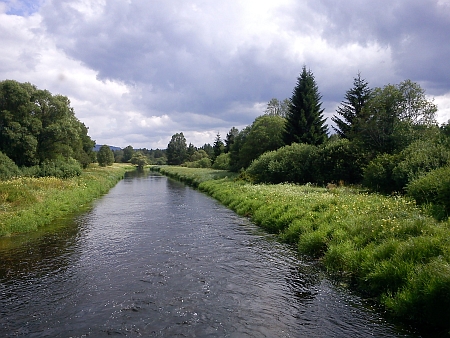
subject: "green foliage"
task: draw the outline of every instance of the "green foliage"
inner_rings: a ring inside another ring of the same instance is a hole
[[[352,138],[354,120],[360,116],[363,108],[368,100],[370,99],[371,91],[366,81],[361,78],[360,73],[354,80],[352,88],[346,92],[345,99],[337,109],[338,116],[334,116],[330,119],[337,125],[333,128],[341,138]]]
[[[399,191],[403,187],[398,187],[392,176],[393,169],[394,169],[398,159],[398,155],[380,154],[367,165],[364,170],[363,179],[363,184],[371,190],[389,194],[394,191]]]
[[[364,171],[364,184],[372,190],[385,193],[398,192],[403,192],[408,183],[430,171],[450,163],[450,149],[441,143],[435,140],[418,140],[411,144],[399,153],[394,155],[382,154],[378,156],[368,164]]]
[[[140,152],[134,152],[129,162],[136,166],[140,169],[142,169],[148,164],[147,157]]]
[[[114,162],[114,154],[108,145],[102,145],[99,150],[97,154],[97,160],[100,166],[104,167],[107,166],[111,166]]]
[[[22,84],[12,80],[0,81],[0,130],[2,131],[0,135],[0,150],[11,159],[19,166],[28,166],[38,163],[38,140],[37,138],[42,128],[42,122],[34,115],[33,98],[33,93],[37,89],[28,83]]]
[[[212,166],[213,169],[225,170],[229,170],[230,168],[230,155],[227,153],[222,153],[216,158]]]
[[[106,168],[91,167],[87,170],[83,171],[81,175],[71,178],[42,177],[38,178],[22,177],[0,182],[0,236],[9,235],[22,232],[33,231],[52,222],[56,219],[77,211],[89,204],[92,200],[105,193],[121,179],[128,168],[115,166]]]
[[[430,126],[436,124],[435,120],[436,106],[426,98],[424,90],[419,85],[408,80],[396,85],[388,85],[381,88],[375,88],[370,98],[364,106],[359,116],[353,120],[353,128],[351,138],[356,140],[367,150],[374,154],[385,153],[391,154],[402,150],[412,142],[420,137],[417,126]]]
[[[346,139],[338,139],[338,140],[327,142],[319,147],[312,160],[313,175],[314,177],[313,182],[323,185],[332,182],[336,183],[343,182],[350,184],[360,183],[363,175],[363,168],[365,161],[360,149],[353,143]]]
[[[236,137],[238,136],[239,132],[240,131],[236,128],[234,127],[233,126],[227,134],[225,141],[225,147],[224,149],[225,153],[229,153]]]
[[[450,166],[445,166],[431,171],[425,175],[414,180],[407,185],[407,194],[415,199],[418,204],[432,204],[432,214],[439,219],[444,219],[450,216]]]
[[[211,159],[210,161],[209,157],[203,157],[203,158],[193,161],[189,162],[185,162],[182,166],[184,166],[190,168],[211,168]]]
[[[168,145],[167,150],[167,163],[173,165],[179,165],[185,162],[187,158],[187,149],[186,140],[182,132],[181,133],[177,133],[172,136],[171,140]]]
[[[249,129],[244,129],[242,133],[235,140],[233,145],[230,160],[232,168],[233,166],[233,160],[235,155],[237,155],[237,169],[246,168],[250,165],[252,161],[256,159],[265,152],[275,150],[283,146],[284,145],[282,137],[285,123],[285,119],[279,116],[271,116],[265,115],[256,118],[252,125]]]
[[[6,180],[15,177],[22,175],[20,170],[14,162],[7,156],[0,151],[0,180]]]
[[[87,134],[88,128],[75,117],[74,112],[67,97],[60,95],[53,95],[45,90],[40,90],[28,83],[20,83],[10,80],[0,81],[0,128],[2,132],[0,136],[0,150],[15,162],[19,166],[31,166],[62,157],[67,158],[76,158],[85,168],[92,159],[92,150],[94,143]]]
[[[74,159],[70,158],[67,160],[63,159],[47,160],[40,165],[38,173],[33,176],[40,177],[51,176],[64,179],[73,177],[81,175],[82,169],[79,162]]]
[[[214,155],[212,159],[213,161],[214,162],[217,157],[224,152],[225,146],[223,142],[220,137],[220,136],[219,132],[216,136],[216,138],[213,145]]]
[[[319,93],[314,76],[310,70],[307,71],[305,65],[300,75],[297,80],[297,84],[294,90],[289,107],[289,111],[286,118],[285,130],[283,135],[285,144],[289,145],[293,143],[305,143],[315,145],[321,145],[327,138],[327,128],[323,114],[324,109],[321,108],[321,96]]]
[[[130,145],[129,145],[123,149],[123,155],[121,161],[121,162],[126,163],[130,162],[135,152],[132,146]]]
[[[313,178],[313,172],[312,161],[317,150],[315,146],[307,144],[300,144],[294,143],[291,145],[285,146],[275,151],[266,152],[253,162],[247,170],[247,173],[253,178],[255,182],[276,183],[288,182],[303,183],[312,182]]]

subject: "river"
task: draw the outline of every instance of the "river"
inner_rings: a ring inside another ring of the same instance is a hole
[[[130,173],[107,194],[98,200],[92,208],[69,219],[60,220],[42,232],[0,239],[0,337],[103,337],[109,336],[150,337],[420,337],[388,321],[366,302],[326,276],[315,261],[300,257],[293,248],[277,241],[275,237],[264,232],[207,196],[180,183],[155,173]]]

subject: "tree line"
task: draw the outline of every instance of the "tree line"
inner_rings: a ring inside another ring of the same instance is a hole
[[[358,73],[331,120],[335,123],[328,131],[319,89],[312,71],[304,66],[290,98],[283,100],[273,99],[268,103],[264,114],[256,118],[252,124],[239,131],[233,126],[223,141],[218,133],[210,154],[195,149],[189,153],[183,133],[175,134],[168,145],[167,152],[168,164],[182,165],[194,167],[210,167],[240,172],[242,177],[255,182],[273,183],[288,182],[303,184],[308,183],[321,185],[358,184],[376,192],[409,194],[418,200],[425,200],[418,196],[428,189],[427,202],[434,202],[438,205],[436,213],[444,217],[450,213],[450,150],[450,123],[439,126],[436,120],[437,106],[428,98],[420,85],[410,80],[405,80],[398,84],[389,84],[382,87],[370,88],[369,83]]]

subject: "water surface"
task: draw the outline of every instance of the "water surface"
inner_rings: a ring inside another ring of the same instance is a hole
[[[385,320],[382,315],[358,297],[328,279],[314,261],[299,257],[293,248],[282,243],[203,194],[163,176],[147,174],[130,174],[106,195],[97,201],[91,210],[71,220],[60,220],[44,233],[0,239],[0,332],[2,336],[53,337],[153,336],[160,337],[419,337]]]

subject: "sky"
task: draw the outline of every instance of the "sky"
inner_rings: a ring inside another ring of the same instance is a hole
[[[206,143],[213,144],[218,132],[223,140],[232,127],[242,129],[263,113],[269,100],[290,98],[303,65],[312,71],[322,97],[322,107],[329,126],[336,109],[359,72],[372,88],[400,82],[409,79],[420,84],[428,97],[438,105],[438,123],[450,120],[450,0],[175,0],[0,0],[0,81],[8,79],[31,83],[54,94],[61,94],[68,97],[78,119],[89,128],[89,134],[96,143],[122,147],[165,149],[174,133],[183,132],[187,142],[199,147]]]

